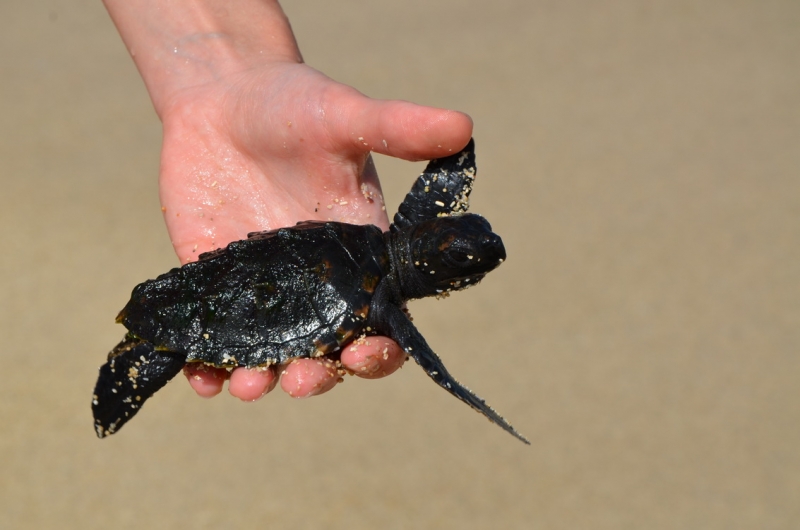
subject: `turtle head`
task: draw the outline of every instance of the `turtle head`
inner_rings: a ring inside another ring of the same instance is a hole
[[[506,254],[501,238],[493,232],[489,223],[481,216],[474,214],[464,214],[427,220],[414,226],[410,234],[409,248],[410,258],[409,269],[413,268],[413,274],[407,274],[413,279],[412,298],[429,296],[466,288],[478,282],[488,273],[505,260]]]

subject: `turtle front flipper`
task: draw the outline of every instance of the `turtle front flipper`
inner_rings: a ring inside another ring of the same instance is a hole
[[[450,375],[439,358],[428,345],[424,338],[401,309],[392,306],[388,308],[385,323],[389,328],[387,335],[394,339],[425,371],[436,383],[453,395],[469,405],[506,431],[530,446],[529,441],[519,433],[503,418],[474,393],[462,385]]]
[[[454,155],[430,161],[424,171],[419,177],[399,207],[391,228],[395,231],[426,220],[448,215],[466,212],[469,206],[469,196],[476,173],[474,147],[474,140],[470,139],[466,147]]]
[[[165,351],[157,351],[152,343],[128,336],[109,353],[107,362],[100,369],[92,401],[92,408],[97,436],[101,438],[115,433],[138,412],[146,400],[180,372],[185,363],[185,356]]]

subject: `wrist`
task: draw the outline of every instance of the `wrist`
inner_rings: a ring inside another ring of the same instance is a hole
[[[235,1],[203,0],[185,0],[181,2],[165,2],[161,0],[103,0],[144,80],[157,114],[161,116],[178,95],[188,89],[227,78],[260,65],[278,62],[303,62],[290,26],[277,0],[239,0]]]

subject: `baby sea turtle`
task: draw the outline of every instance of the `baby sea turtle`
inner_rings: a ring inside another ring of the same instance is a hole
[[[185,363],[199,362],[218,367],[264,367],[304,357],[315,357],[336,352],[361,335],[383,335],[396,341],[438,384],[525,443],[530,443],[481,399],[455,380],[402,309],[406,300],[439,295],[474,285],[506,259],[505,247],[484,218],[466,212],[475,173],[474,144],[472,140],[460,153],[430,162],[400,206],[387,233],[373,225],[357,225],[335,222],[305,221],[293,227],[249,234],[247,239],[230,243],[226,248],[202,254],[197,262],[189,263],[136,286],[129,301],[116,318],[129,330],[124,340],[109,353],[107,363],[101,367],[92,402],[96,433],[101,438],[115,433],[136,414],[146,400],[180,372]]]

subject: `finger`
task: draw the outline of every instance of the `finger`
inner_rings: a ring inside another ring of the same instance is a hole
[[[278,379],[274,368],[265,369],[253,368],[255,369],[242,368],[238,368],[233,370],[230,376],[229,389],[230,394],[244,401],[256,401],[272,390],[277,385]]]
[[[227,370],[207,366],[201,363],[190,363],[184,366],[183,372],[191,386],[199,396],[207,398],[213,397],[220,393],[224,383],[228,376]]]
[[[365,152],[370,151],[408,160],[425,160],[439,158],[457,152],[465,146],[472,135],[473,123],[469,116],[460,112],[423,106],[399,100],[378,100],[367,97],[348,87],[351,93],[341,95],[339,119],[332,122],[334,140],[339,140],[343,149]]]
[[[472,134],[472,119],[467,115],[460,112],[416,105],[412,103],[401,101],[386,101],[370,100],[370,104],[365,106],[362,112],[354,116],[350,127],[354,134],[356,143],[367,149],[383,154],[408,160],[426,160],[446,156],[459,151],[466,145]]]
[[[332,389],[338,383],[340,377],[334,362],[326,358],[312,359],[304,358],[291,361],[281,373],[280,383],[283,390],[292,397],[303,398],[322,394]]]
[[[394,372],[402,366],[406,359],[406,353],[393,341],[384,337],[378,337],[372,336],[353,343],[342,352],[341,361],[344,366],[355,375],[369,379],[375,379],[387,376]]]

